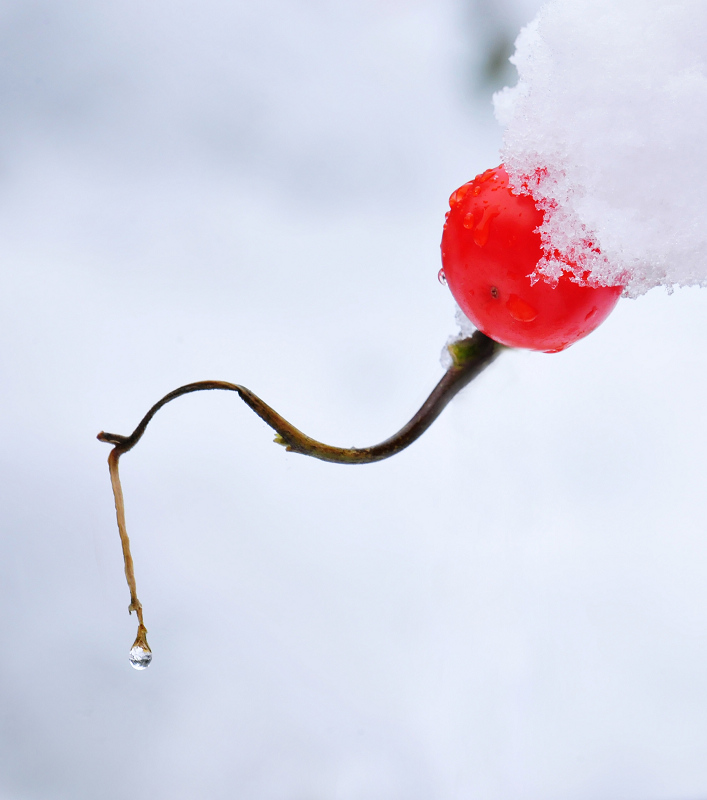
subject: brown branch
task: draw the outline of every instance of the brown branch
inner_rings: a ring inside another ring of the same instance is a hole
[[[124,504],[118,469],[119,458],[138,443],[155,414],[166,404],[179,397],[197,391],[222,390],[235,392],[254,412],[276,432],[275,440],[289,451],[339,464],[362,464],[375,462],[391,457],[409,446],[426,431],[454,396],[495,359],[503,347],[478,331],[470,337],[456,342],[448,347],[452,362],[445,374],[412,419],[396,433],[377,445],[360,448],[343,448],[324,444],[309,437],[296,428],[250,390],[240,385],[221,381],[203,381],[184,385],[167,394],[150,409],[130,436],[102,432],[98,434],[98,440],[115,445],[109,456],[109,468],[125,565],[125,572],[131,596],[130,611],[136,611],[139,623],[138,636],[135,643],[149,652],[141,605],[138,600],[129,540],[125,523]]]

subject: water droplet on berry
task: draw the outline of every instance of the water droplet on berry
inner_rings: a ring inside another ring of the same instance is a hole
[[[491,221],[500,214],[500,209],[496,207],[490,206],[485,208],[484,207],[483,215],[481,218],[474,231],[473,237],[474,241],[478,246],[482,247],[487,243],[489,236]]]
[[[132,667],[137,670],[144,670],[149,666],[152,660],[152,654],[148,647],[146,650],[143,646],[135,644],[131,649],[129,653],[129,660]]]
[[[484,183],[491,178],[495,176],[496,171],[495,167],[487,170],[475,179],[480,183]]]
[[[585,321],[587,321],[597,313],[598,309],[596,306],[585,316]]]
[[[451,209],[453,209],[460,204],[468,191],[470,186],[470,182],[460,187],[454,192],[453,192],[449,198],[449,205]]]
[[[474,215],[470,212],[465,215],[463,219],[463,226],[465,229],[472,230],[474,227]]]
[[[488,225],[483,227],[479,226],[474,234],[474,240],[477,245],[481,247],[485,246],[488,240],[488,233],[489,235]]]
[[[511,294],[506,306],[512,318],[520,322],[531,322],[537,317],[538,313],[536,309],[517,295]]]
[[[443,268],[441,268],[438,273],[438,278],[439,282],[443,285],[447,285],[447,280]]]

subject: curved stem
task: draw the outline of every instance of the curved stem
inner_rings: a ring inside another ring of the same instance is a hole
[[[282,445],[289,451],[339,464],[360,464],[376,462],[391,457],[409,446],[426,431],[454,396],[496,358],[503,347],[477,330],[471,337],[457,341],[448,347],[452,362],[447,371],[418,411],[399,431],[379,444],[361,448],[344,448],[328,445],[311,438],[296,428],[250,390],[240,385],[222,381],[201,381],[182,386],[169,393],[152,406],[130,436],[103,432],[98,433],[98,440],[115,445],[109,456],[109,468],[125,565],[125,572],[131,595],[130,611],[136,610],[139,623],[139,634],[146,645],[142,608],[137,596],[133,565],[125,522],[124,505],[118,469],[119,458],[138,443],[155,414],[166,404],[179,397],[197,391],[222,390],[235,392],[254,412],[276,432],[275,442]]]
[[[223,381],[201,381],[182,386],[169,393],[154,404],[129,437],[101,431],[97,437],[100,441],[115,445],[116,458],[132,449],[142,437],[150,421],[161,408],[178,397],[198,391],[217,390],[234,391],[265,422],[276,431],[275,441],[290,451],[333,463],[350,464],[370,463],[388,458],[409,446],[426,431],[454,396],[494,360],[503,347],[478,331],[471,337],[456,342],[449,346],[452,363],[442,378],[418,411],[407,424],[389,438],[374,446],[359,448],[345,448],[328,445],[313,439],[299,430],[256,395],[244,386]]]

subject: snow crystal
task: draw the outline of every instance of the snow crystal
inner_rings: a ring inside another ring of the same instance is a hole
[[[459,306],[455,303],[456,308],[455,315],[455,320],[459,328],[458,333],[449,337],[442,350],[440,357],[440,363],[445,370],[452,366],[452,358],[449,352],[449,346],[461,340],[472,336],[477,329],[467,317]]]
[[[590,271],[589,280],[600,284],[625,283],[627,295],[636,296],[657,285],[707,285],[707,157],[704,153],[707,131],[707,4],[702,0],[551,0],[519,35],[512,61],[519,71],[518,85],[503,90],[494,96],[496,116],[505,128],[502,157],[515,188],[529,190],[547,215],[541,230],[546,254],[538,270],[551,279],[562,269],[555,256],[557,252],[575,264],[578,278]]]

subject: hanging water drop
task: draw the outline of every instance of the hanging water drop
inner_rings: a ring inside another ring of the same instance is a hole
[[[142,621],[142,611],[140,606],[137,611],[140,617],[140,621],[136,638],[129,653],[129,660],[132,667],[137,670],[144,670],[149,666],[152,660],[152,653],[147,640],[147,630]]]
[[[137,670],[144,670],[149,666],[152,660],[152,652],[140,645],[135,644],[131,649],[129,653],[129,660],[132,667]]]
[[[447,284],[447,280],[443,268],[441,268],[438,273],[438,279],[441,284],[446,286]]]

